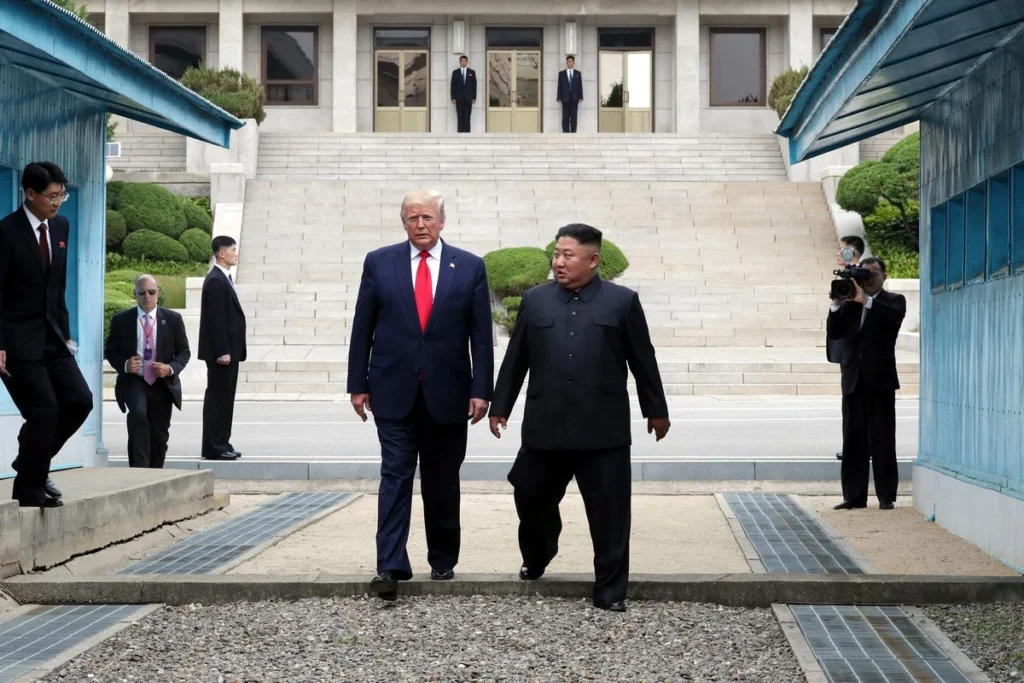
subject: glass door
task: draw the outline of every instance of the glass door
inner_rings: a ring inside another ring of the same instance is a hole
[[[501,133],[522,133],[541,132],[541,52],[537,50],[489,50],[487,54],[487,131]]]
[[[378,132],[429,132],[429,51],[411,48],[411,50],[378,50],[375,54],[375,105],[374,130]]]
[[[618,133],[648,133],[653,131],[653,53],[646,51],[624,51],[604,50],[599,53],[599,78],[600,92],[599,115],[599,131]]]

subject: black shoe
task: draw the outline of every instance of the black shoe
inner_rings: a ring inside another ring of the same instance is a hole
[[[522,565],[519,571],[519,580],[536,580],[542,577],[545,571],[544,569],[536,570],[531,569],[526,565]]]
[[[595,607],[607,611],[621,613],[626,611],[626,607],[623,601],[608,601],[595,599],[593,603]]]
[[[841,461],[843,458],[843,453],[841,452],[837,452],[836,455],[836,459]]]
[[[435,569],[431,569],[430,578],[435,581],[446,581],[454,579],[455,573],[453,569],[441,571]]]
[[[54,508],[63,506],[62,500],[48,496],[41,488],[24,491],[19,491],[12,498],[18,501],[20,507]]]
[[[55,485],[54,481],[48,476],[43,486],[44,492],[49,496],[53,498],[58,499],[62,498],[62,493]]]
[[[398,581],[392,576],[391,572],[383,571],[372,580],[369,587],[371,592],[376,594],[378,598],[388,601],[393,601],[397,600],[398,590]]]
[[[862,509],[867,507],[866,504],[857,505],[845,500],[843,502],[833,507],[834,510],[843,510]]]
[[[884,510],[890,510],[894,509],[894,503],[892,502],[883,502],[879,504],[879,509]]]
[[[242,452],[241,451],[231,450],[231,451],[236,457],[237,458],[241,458],[242,454]]]
[[[209,460],[214,460],[233,461],[238,459],[239,455],[233,452],[229,451],[220,454],[209,456],[206,455],[202,456],[202,459]]]

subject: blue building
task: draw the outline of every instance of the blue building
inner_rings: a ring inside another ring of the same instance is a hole
[[[860,0],[813,68],[779,126],[779,134],[789,138],[792,161],[803,160],[919,119],[921,130],[921,328],[920,451],[914,469],[914,501],[918,510],[1010,565],[1024,567],[1024,213],[1024,29],[1024,4],[1019,0]]]
[[[71,223],[67,295],[72,335],[79,343],[79,363],[96,399],[96,406],[83,428],[60,453],[54,464],[102,465],[102,375],[103,285],[105,258],[105,114],[109,112],[226,147],[231,130],[242,127],[242,122],[200,97],[111,40],[85,22],[47,0],[4,0],[0,14],[0,217],[13,211],[22,202],[20,172],[28,162],[44,160],[57,163],[69,177],[71,198],[60,209]],[[4,388],[0,385],[0,476],[8,470],[17,452],[17,436],[22,420]]]

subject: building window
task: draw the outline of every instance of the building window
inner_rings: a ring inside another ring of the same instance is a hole
[[[492,27],[486,29],[486,44],[488,48],[542,48],[543,29],[537,28],[502,27]]]
[[[750,28],[712,28],[710,32],[709,64],[710,80],[710,106],[764,106],[766,99],[766,73],[765,30]]]
[[[982,183],[966,193],[965,216],[965,270],[964,281],[965,285],[977,284],[985,281],[986,246],[987,234],[987,183]]]
[[[187,68],[198,66],[206,60],[206,26],[174,27],[150,26],[149,61],[156,67],[175,79],[180,79]]]
[[[965,226],[964,195],[960,195],[950,200],[947,205],[947,242],[946,289],[954,289],[962,287],[964,283],[965,251]]]
[[[598,28],[599,49],[628,50],[637,50],[654,49],[654,30],[649,28]]]
[[[823,51],[838,31],[838,28],[821,28],[819,36],[819,54]]]
[[[374,42],[377,49],[392,48],[419,48],[430,49],[430,30],[426,28],[379,28],[375,30]]]
[[[946,242],[947,230],[946,203],[932,209],[930,218],[931,254],[930,270],[931,274],[931,288],[933,292],[943,291],[945,287],[947,247]]]
[[[318,94],[318,30],[314,27],[264,27],[262,31],[262,73],[267,105],[316,105]]]
[[[988,278],[995,279],[1009,275],[1010,271],[1010,172],[1003,172],[990,179],[988,188],[986,269]]]

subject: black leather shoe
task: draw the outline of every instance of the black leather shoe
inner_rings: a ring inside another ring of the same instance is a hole
[[[623,601],[607,601],[595,599],[593,605],[598,608],[607,611],[621,613],[626,611],[626,607]]]
[[[536,580],[542,577],[545,571],[544,569],[536,570],[531,569],[526,564],[520,567],[519,574],[519,580]]]
[[[231,451],[237,458],[241,458],[242,454],[242,452],[241,451],[237,451],[233,450]]]
[[[841,452],[837,452],[836,455],[836,459],[841,461],[843,458],[843,453]]]
[[[204,455],[202,459],[209,460],[214,460],[233,461],[238,459],[239,455],[231,451],[216,455],[208,456]]]
[[[393,601],[397,600],[398,590],[398,581],[392,576],[391,572],[385,571],[374,577],[369,586],[371,592],[376,594],[378,598],[388,601]]]
[[[879,504],[879,509],[884,510],[893,510],[894,508],[894,503],[892,502],[884,502]]]
[[[63,506],[62,500],[48,496],[41,488],[37,489],[19,492],[13,498],[18,501],[20,507],[54,508]]]
[[[48,476],[43,486],[44,492],[49,496],[53,498],[58,499],[62,498],[62,493],[55,485],[54,481]]]
[[[453,569],[441,571],[435,569],[431,569],[430,578],[435,581],[446,581],[454,579],[455,573]]]
[[[856,505],[848,501],[843,500],[843,502],[833,507],[834,510],[843,510],[862,509],[867,507],[866,504]]]

